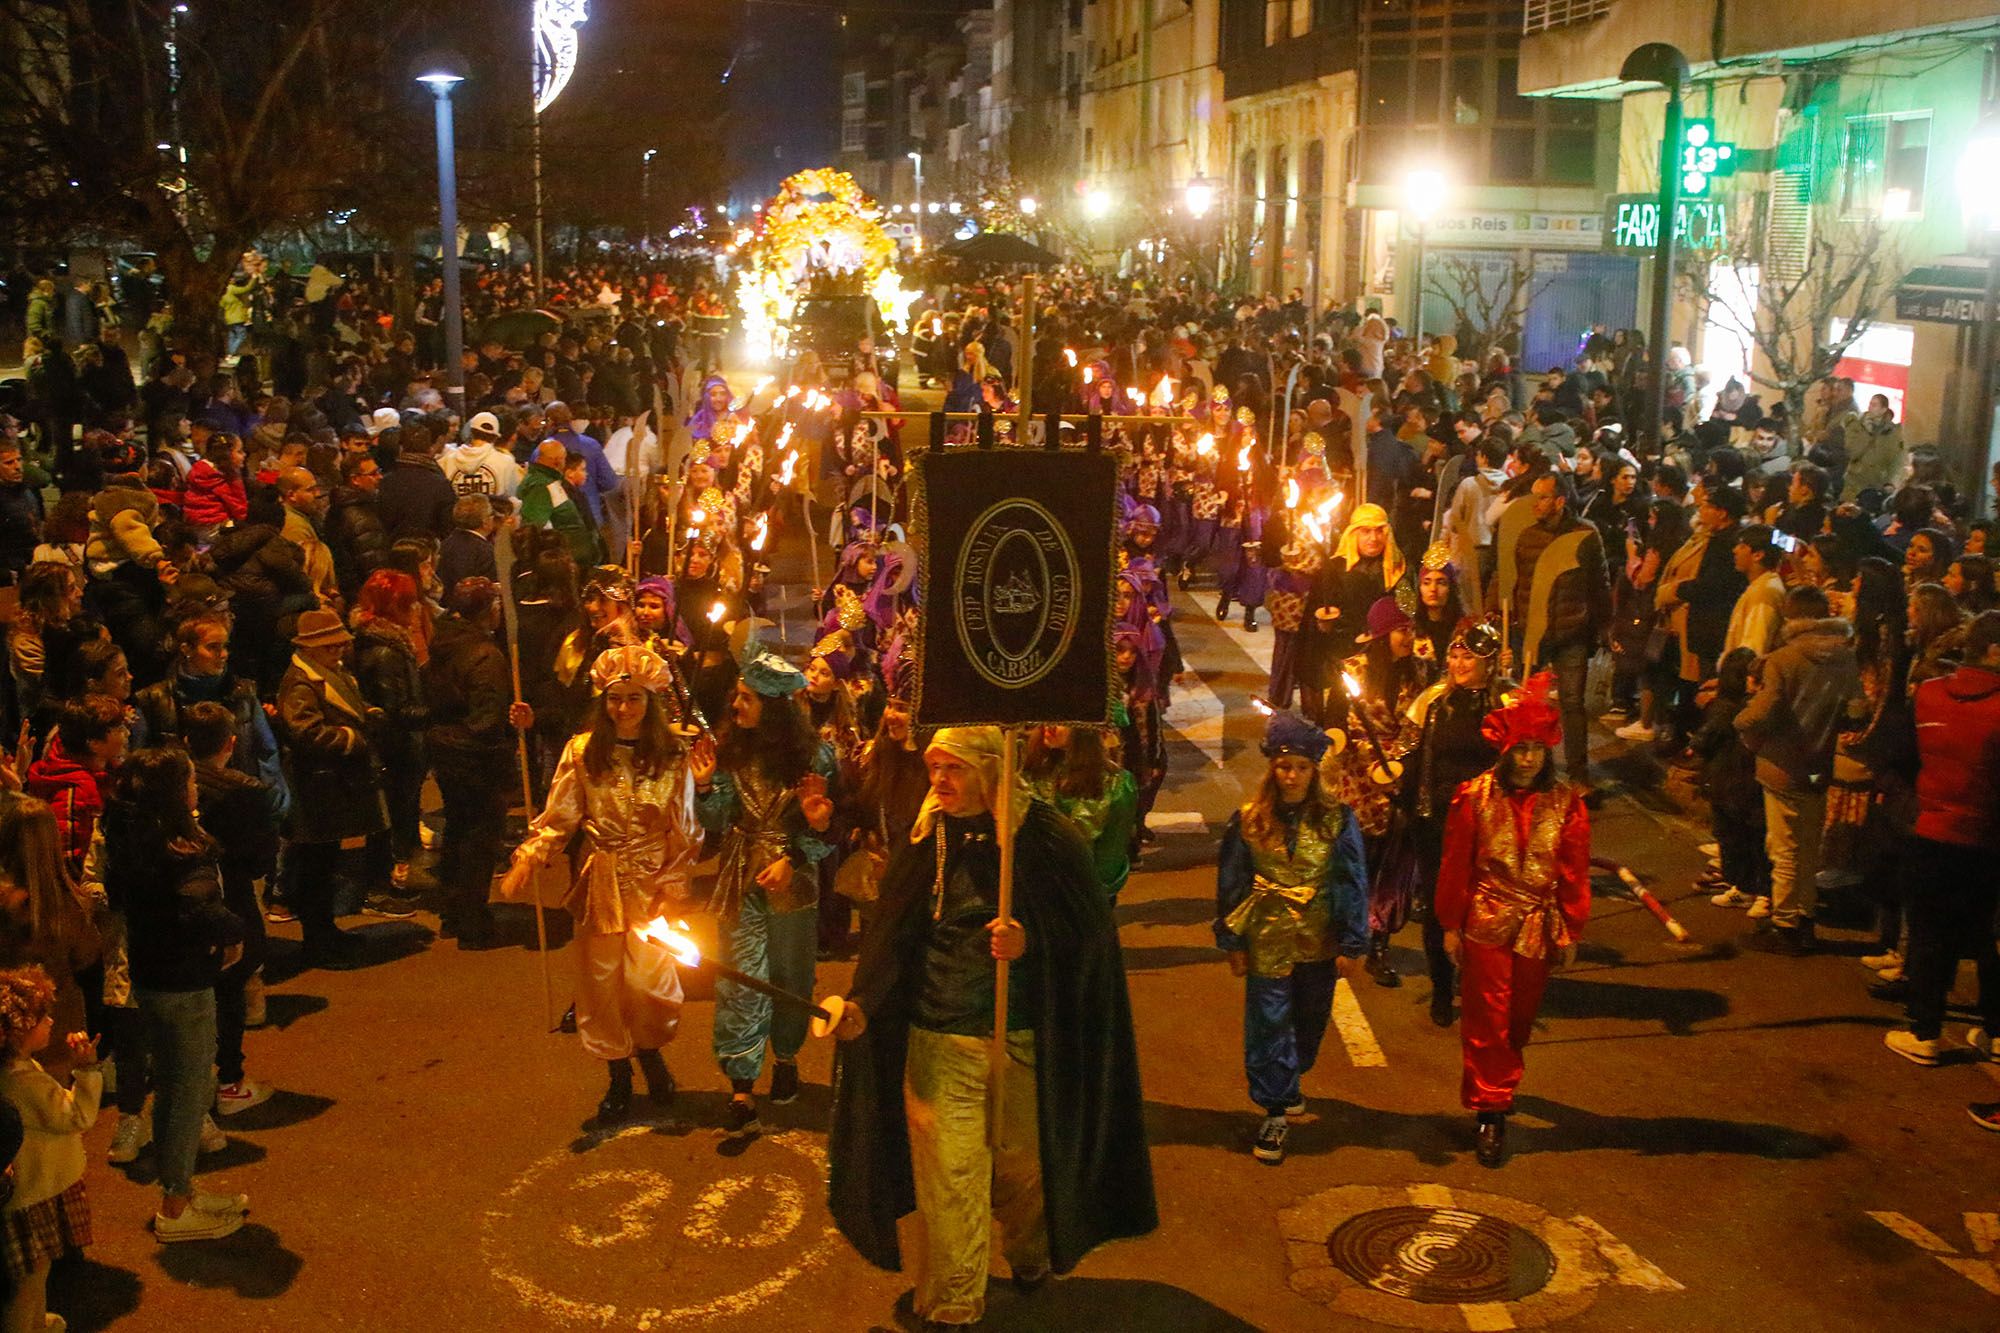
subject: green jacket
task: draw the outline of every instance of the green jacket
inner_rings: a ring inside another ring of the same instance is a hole
[[[530,464],[517,492],[521,507],[521,521],[528,526],[552,528],[564,537],[579,569],[587,569],[600,563],[599,543],[596,531],[565,484],[559,472],[540,463]]]

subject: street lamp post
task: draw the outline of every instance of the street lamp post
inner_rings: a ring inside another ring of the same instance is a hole
[[[1629,82],[1657,83],[1666,90],[1665,117],[1659,167],[1658,219],[1647,352],[1650,371],[1648,417],[1640,424],[1643,438],[1654,443],[1660,439],[1666,400],[1666,360],[1670,344],[1674,254],[1682,183],[1678,160],[1684,131],[1682,88],[1691,71],[1685,55],[1669,43],[1649,43],[1636,48],[1624,61],[1620,77]]]
[[[923,248],[924,227],[923,222],[924,207],[923,192],[923,154],[919,151],[911,150],[906,153],[906,157],[913,162],[915,201],[913,209],[915,233],[917,240],[916,250],[921,255]]]
[[[651,165],[658,152],[657,148],[650,148],[644,151],[642,162],[642,226],[644,245],[650,251],[652,240],[652,215],[650,201],[650,181]]]
[[[446,396],[452,410],[462,423],[464,418],[463,351],[463,306],[460,286],[453,108],[451,99],[453,91],[464,80],[463,63],[453,57],[439,55],[421,61],[416,78],[434,94],[439,180],[440,233],[443,276],[443,317],[445,341]]]
[[[1410,172],[1405,181],[1405,210],[1414,222],[1415,245],[1413,259],[1412,346],[1420,355],[1423,332],[1423,296],[1425,253],[1428,222],[1435,214],[1443,198],[1446,187],[1442,172],[1431,168],[1421,168]]]
[[[1960,418],[1966,422],[1976,464],[1968,469],[1975,513],[1983,504],[1983,493],[1991,481],[1991,469],[1995,459],[1995,398],[1992,367],[2000,350],[2000,111],[1983,115],[1963,153],[1959,171],[1959,190],[1969,248],[1984,257],[1986,268],[1981,319],[1970,338],[1976,399],[1972,408]]]

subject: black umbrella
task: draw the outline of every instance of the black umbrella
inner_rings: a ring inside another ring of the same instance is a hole
[[[480,327],[477,335],[480,342],[492,341],[514,350],[523,350],[532,345],[541,333],[561,329],[563,322],[560,317],[546,310],[530,308],[521,308],[499,313],[486,320]]]
[[[1059,256],[1015,234],[1000,232],[983,232],[968,239],[941,246],[936,253],[941,256],[966,262],[996,267],[1052,267],[1061,263]]]

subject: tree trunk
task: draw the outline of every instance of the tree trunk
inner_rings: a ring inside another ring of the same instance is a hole
[[[173,311],[170,345],[191,355],[220,355],[224,342],[220,302],[231,273],[244,248],[244,241],[233,235],[218,235],[208,258],[200,258],[185,235],[158,248],[159,266]]]

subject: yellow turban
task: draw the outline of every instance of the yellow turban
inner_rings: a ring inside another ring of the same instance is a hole
[[[1002,755],[1005,733],[995,726],[970,726],[940,729],[930,740],[925,752],[937,751],[947,754],[969,765],[977,775],[989,807],[997,814],[997,794],[1000,789]],[[931,833],[940,810],[935,794],[928,794],[920,810],[911,833],[911,843],[923,842]],[[1011,812],[1012,828],[1017,831],[1025,818],[1033,795],[1019,777],[1018,768]]]
[[[1383,586],[1386,592],[1400,583],[1406,571],[1405,559],[1398,546],[1386,512],[1380,505],[1369,503],[1356,507],[1338,543],[1336,554],[1349,569],[1358,562],[1358,534],[1364,528],[1380,528],[1385,530],[1385,545],[1383,555]]]

